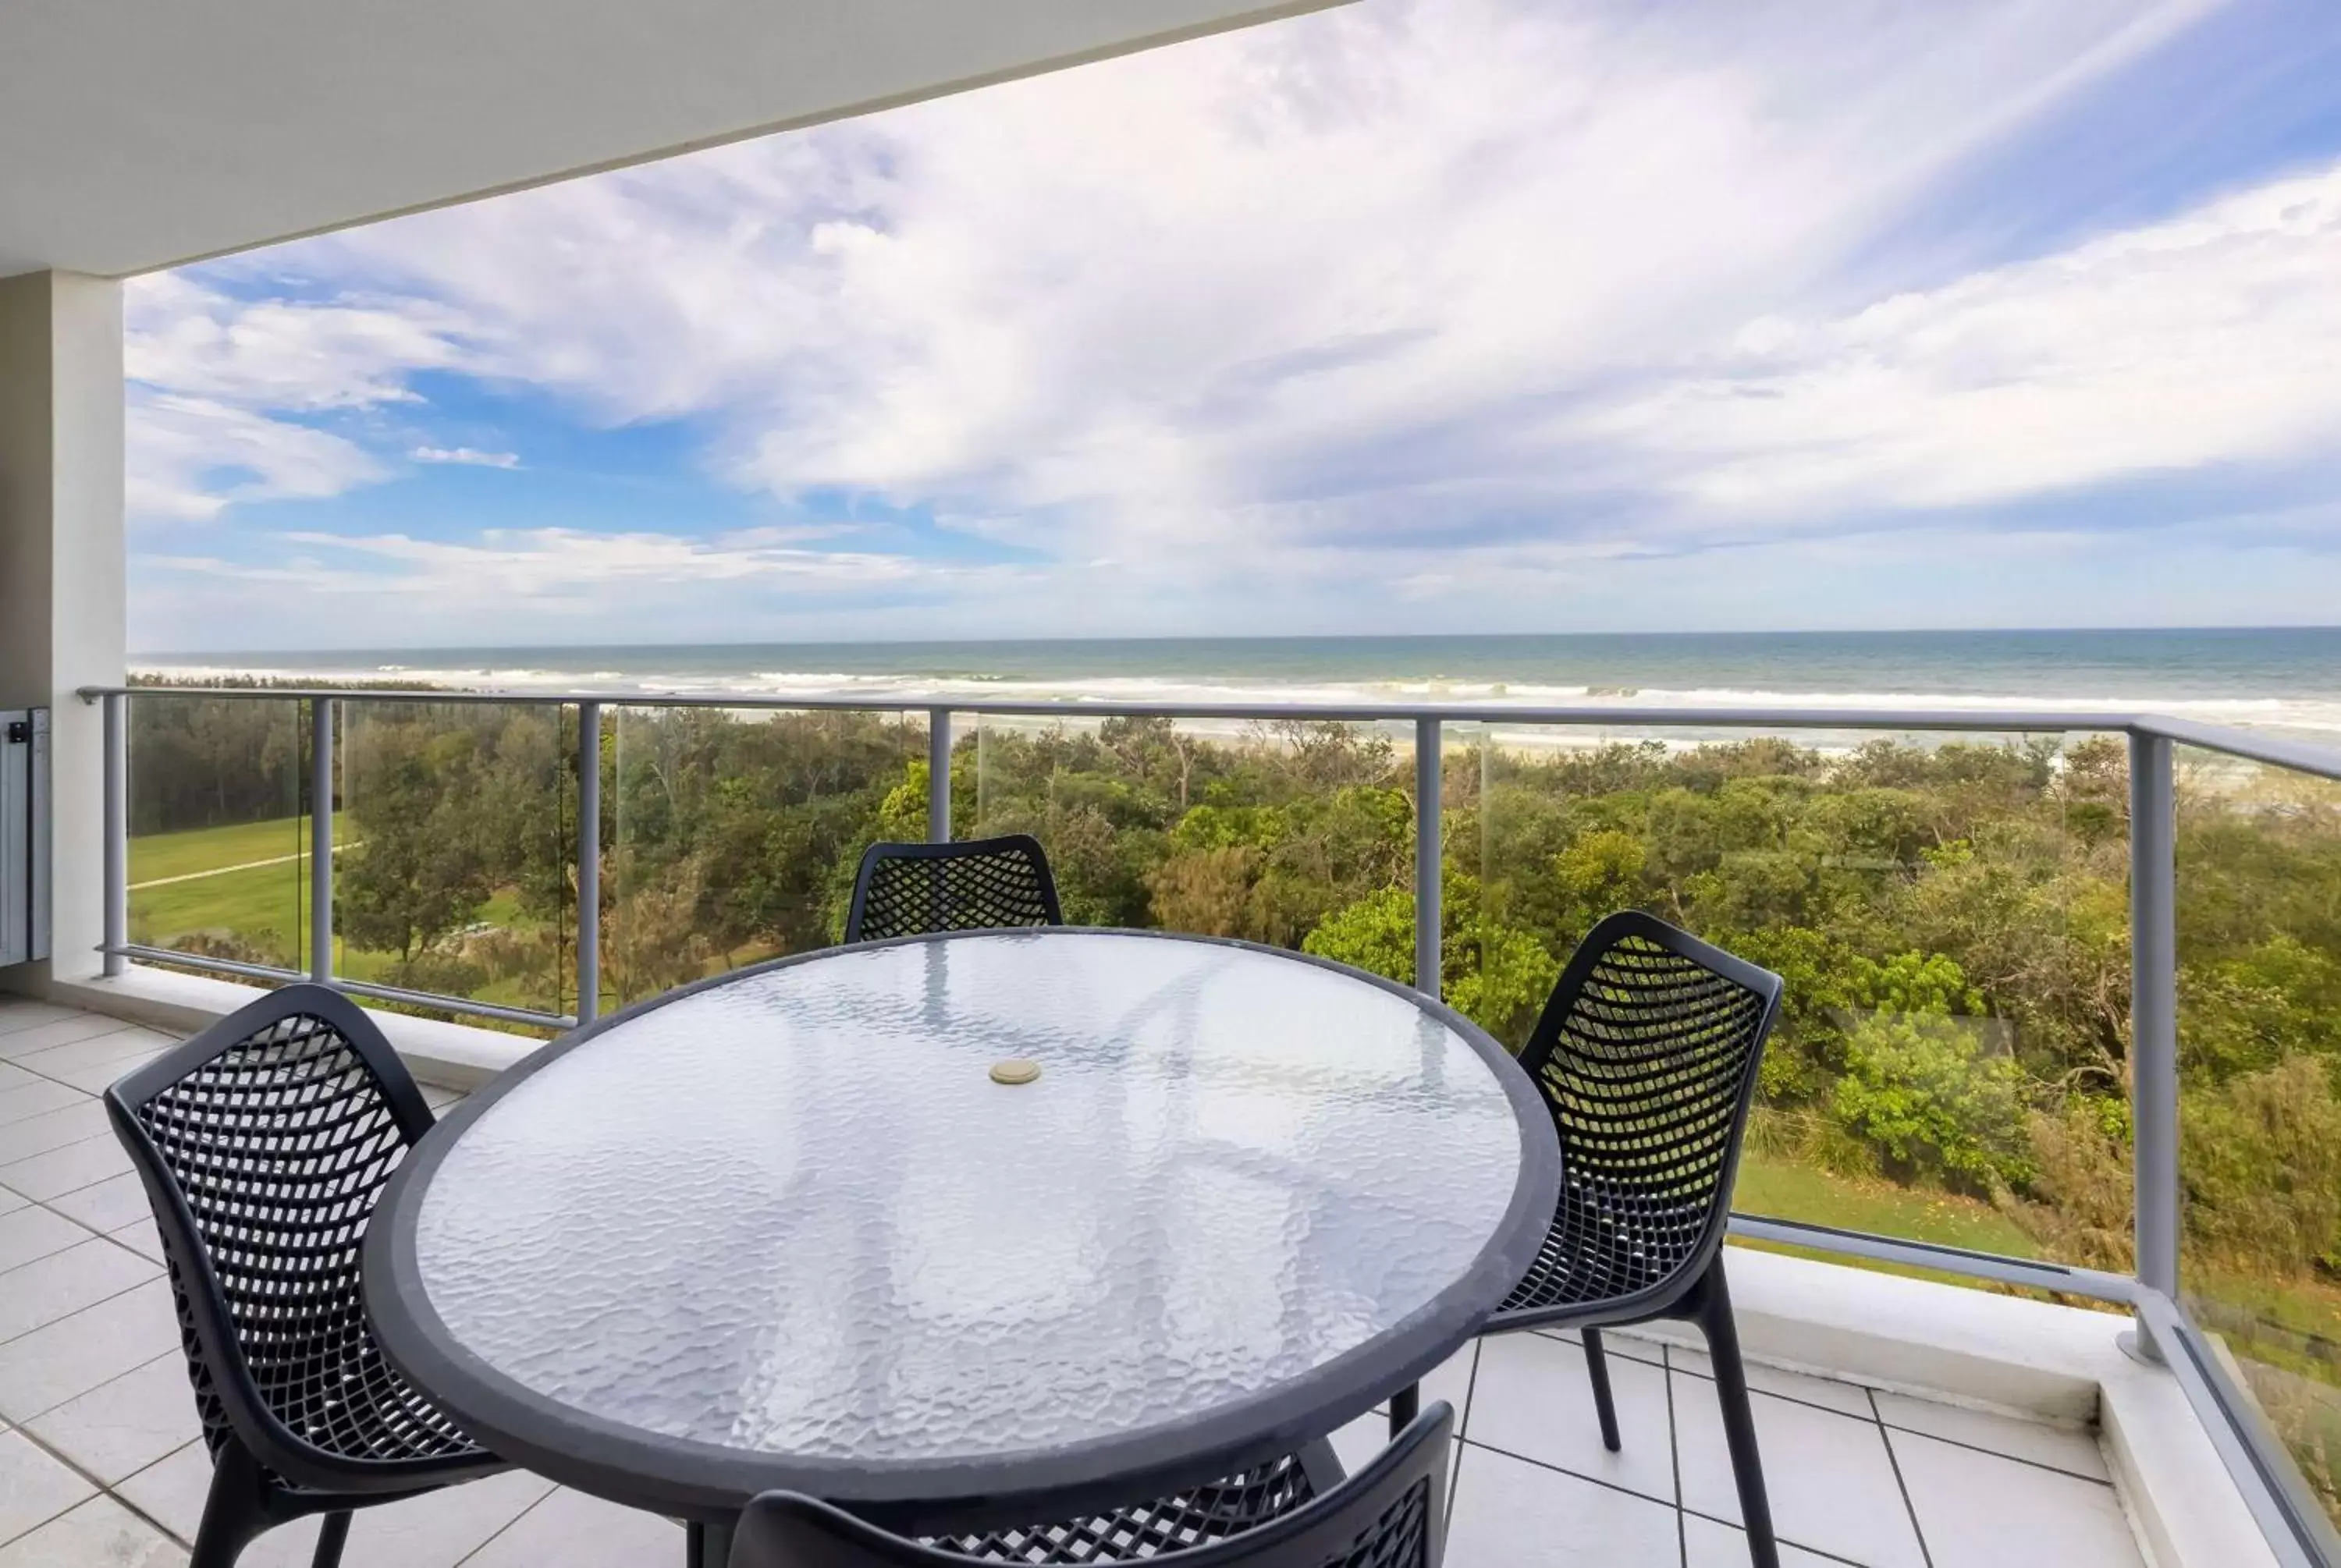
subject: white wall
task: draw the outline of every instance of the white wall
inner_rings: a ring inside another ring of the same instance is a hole
[[[45,705],[52,709],[53,916],[51,960],[0,970],[0,988],[42,992],[51,977],[82,977],[97,971],[102,934],[102,740],[100,710],[73,695],[80,685],[120,683],[125,674],[124,411],[121,287],[115,282],[67,273],[35,273],[0,280],[0,708]]]

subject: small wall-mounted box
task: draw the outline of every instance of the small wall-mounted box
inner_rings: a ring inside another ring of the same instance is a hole
[[[0,710],[0,968],[49,957],[50,948],[49,712],[48,709]]]

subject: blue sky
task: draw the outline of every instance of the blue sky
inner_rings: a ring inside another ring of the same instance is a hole
[[[134,280],[128,293],[132,642],[141,651],[1071,635],[2290,623],[2341,621],[2341,10],[2326,0],[1708,0],[1660,8],[1536,0],[1362,0],[1359,5],[1135,57]]]

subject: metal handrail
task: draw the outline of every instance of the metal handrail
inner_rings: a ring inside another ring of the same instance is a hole
[[[2135,1278],[1751,1215],[1734,1215],[1734,1235],[2130,1305],[2140,1358],[2173,1366],[2205,1422],[2225,1421],[2219,1449],[2264,1524],[2295,1523],[2286,1562],[2341,1563],[2321,1516],[2306,1524],[2284,1484],[2284,1457],[2226,1378],[2202,1375],[2202,1334],[2178,1302],[2179,1206],[2177,1005],[2175,746],[2181,745],[2341,781],[2341,749],[2140,710],[1765,706],[1681,708],[1467,703],[1183,703],[1009,699],[940,694],[783,697],[712,693],[121,685],[82,688],[84,700],[105,703],[105,968],[113,975],[131,958],[264,979],[301,979],[301,973],[130,944],[127,934],[127,700],[134,696],[305,702],[313,732],[312,976],[355,994],[553,1028],[593,1017],[598,1008],[602,719],[611,708],[923,713],[929,724],[929,837],[951,837],[950,759],[954,713],[1087,722],[1124,716],[1191,721],[1322,721],[1410,725],[1414,732],[1417,817],[1414,877],[1417,983],[1436,996],[1439,965],[1439,755],[1448,723],[1549,728],[2123,734],[2129,759],[2133,1146],[2136,1182]],[[332,742],[336,705],[361,702],[491,704],[578,709],[578,1000],[574,1017],[373,985],[332,975]]]

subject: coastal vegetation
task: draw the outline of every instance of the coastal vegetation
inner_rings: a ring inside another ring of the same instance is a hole
[[[1458,725],[1444,756],[1441,994],[1517,1047],[1578,939],[1610,909],[1645,908],[1786,977],[1787,1003],[1768,1050],[1739,1207],[2121,1271],[2131,1266],[2127,786],[2123,743],[2105,737],[1804,744],[1792,738],[1533,747]],[[2222,1335],[2329,1505],[2341,1447],[2341,793],[2282,774],[2189,756],[2181,779],[2179,937],[2186,1290],[2207,1326]],[[1402,738],[1365,726],[1296,723],[1208,733],[1155,718],[1081,725],[985,720],[960,737],[951,764],[956,833],[1032,832],[1048,849],[1070,921],[1236,936],[1319,954],[1413,982],[1413,761]],[[891,715],[631,709],[610,713],[602,743],[603,1005],[623,1003],[727,968],[837,940],[860,852],[872,840],[924,837],[928,787],[924,723]],[[551,1013],[573,1007],[575,710],[364,700],[344,703],[335,894],[339,973]],[[140,939],[255,963],[302,962],[301,711],[295,703],[161,698],[133,702],[133,908]]]

